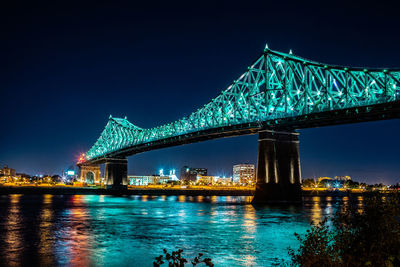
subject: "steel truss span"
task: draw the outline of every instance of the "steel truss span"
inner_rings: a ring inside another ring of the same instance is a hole
[[[238,79],[233,81],[227,88],[209,102],[189,115],[173,122],[153,128],[145,129],[137,127],[124,118],[114,118],[110,116],[108,123],[98,139],[86,154],[86,162],[95,162],[107,157],[126,156],[153,149],[221,137],[256,133],[261,129],[266,127],[273,128],[286,127],[303,128],[367,120],[391,118],[399,116],[400,91],[400,70],[351,68],[323,64],[307,60],[292,54],[287,54],[271,50],[267,48],[263,53]]]

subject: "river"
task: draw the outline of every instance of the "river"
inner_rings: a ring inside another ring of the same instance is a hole
[[[155,257],[161,254],[164,248],[170,251],[182,248],[184,257],[191,259],[200,252],[211,258],[216,266],[270,266],[288,259],[287,247],[297,248],[299,244],[294,235],[295,232],[302,234],[309,228],[310,221],[319,221],[325,216],[330,215],[347,199],[328,197],[309,197],[300,205],[274,205],[254,206],[250,204],[251,197],[201,197],[173,196],[130,196],[124,197],[93,195],[1,195],[0,200],[0,265],[17,266],[151,266]]]

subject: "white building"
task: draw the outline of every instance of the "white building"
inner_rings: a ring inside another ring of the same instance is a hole
[[[255,168],[254,164],[239,164],[233,166],[233,182],[236,183],[247,184],[251,184],[255,183]]]
[[[167,176],[164,176],[153,175],[149,176],[128,176],[129,185],[142,186],[148,185],[151,184],[165,184],[171,179]]]

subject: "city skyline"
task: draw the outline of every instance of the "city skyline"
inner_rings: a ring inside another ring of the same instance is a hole
[[[5,45],[10,52],[6,57],[6,78],[1,94],[7,101],[0,107],[8,130],[0,132],[0,165],[6,164],[22,172],[57,172],[75,162],[79,154],[88,150],[102,130],[109,115],[120,117],[126,116],[138,126],[149,127],[174,120],[204,104],[222,90],[257,57],[267,42],[272,49],[286,51],[290,49],[297,55],[321,62],[344,65],[380,67],[398,67],[399,57],[395,41],[400,38],[395,35],[388,40],[383,37],[391,31],[390,27],[379,30],[375,39],[367,37],[364,27],[371,31],[379,27],[379,23],[389,25],[393,18],[378,8],[374,14],[365,13],[373,18],[360,28],[357,23],[358,17],[352,18],[349,12],[336,8],[325,14],[328,18],[339,14],[345,19],[334,28],[327,23],[315,24],[321,15],[315,14],[305,23],[313,27],[293,26],[299,9],[307,14],[305,6],[295,5],[288,9],[288,16],[293,15],[290,23],[280,25],[274,22],[280,15],[270,14],[273,18],[266,22],[244,9],[215,5],[220,17],[204,5],[189,11],[192,16],[181,14],[175,6],[159,7],[159,18],[154,17],[150,24],[145,24],[150,8],[144,4],[139,7],[130,7],[125,11],[106,11],[106,6],[100,6],[90,12],[89,5],[79,12],[67,7],[62,11],[54,12],[50,8],[41,10],[36,14],[19,14],[21,21],[9,24]],[[400,129],[399,120],[385,121],[300,130],[300,149],[303,177],[345,175],[371,182],[397,183],[400,179],[397,152],[400,147],[396,134]],[[165,166],[178,165],[203,166],[214,172],[231,171],[231,165],[246,162],[255,164],[257,156],[257,136],[245,136],[211,141],[148,152],[130,157],[128,172],[133,174],[148,172]],[[101,15],[108,12],[112,19],[110,24],[103,23]],[[236,30],[227,34],[224,30],[228,24]],[[335,41],[326,35],[326,29],[332,30]],[[27,27],[20,26],[30,20],[34,21]],[[176,15],[164,25],[163,19]],[[70,21],[76,14],[78,21]],[[205,21],[204,14],[212,16]],[[163,7],[170,12],[160,12]],[[137,16],[127,16],[133,11]],[[52,26],[46,20],[54,20]],[[6,19],[11,20],[12,11]],[[26,80],[18,79],[22,74]]]

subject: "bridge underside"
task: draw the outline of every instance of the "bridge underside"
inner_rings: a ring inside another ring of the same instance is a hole
[[[287,202],[297,202],[301,201],[301,178],[300,163],[298,133],[292,130],[281,131],[271,130],[259,130],[259,136],[256,187],[256,192],[252,203]],[[107,189],[113,189],[122,190],[127,188],[127,164],[128,162],[126,158],[104,158],[105,166],[105,174]],[[93,164],[89,166],[99,166]]]

